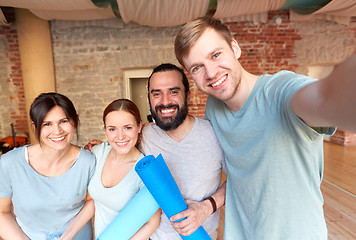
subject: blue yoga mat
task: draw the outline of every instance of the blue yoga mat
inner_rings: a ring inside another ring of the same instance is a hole
[[[109,225],[100,235],[97,240],[127,240],[131,238],[156,212],[159,208],[159,206],[146,187],[144,186],[125,206],[122,210]]]
[[[153,155],[149,155],[143,158],[136,164],[135,169],[138,174],[156,201],[167,216],[169,218],[174,215],[178,213],[187,209],[187,206],[181,193],[172,175],[161,154],[156,157],[155,159]],[[188,236],[180,236],[185,240],[211,240],[210,237],[201,225],[195,232]]]

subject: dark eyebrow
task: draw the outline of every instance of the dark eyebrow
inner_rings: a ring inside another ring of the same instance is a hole
[[[156,92],[160,92],[162,90],[158,89],[153,89],[149,92],[151,93]]]
[[[70,119],[66,117],[61,119],[60,118],[59,122],[65,120],[70,121]]]
[[[181,90],[181,88],[177,86],[175,87],[169,88],[170,91],[175,90]],[[160,92],[163,90],[159,89],[153,89],[149,92],[152,93],[156,92]]]
[[[66,120],[70,121],[70,119],[66,117],[65,118],[59,119],[58,122],[63,121],[61,120]],[[54,121],[43,121],[43,123],[49,123]]]
[[[180,90],[182,88],[178,87],[174,87],[172,88],[168,89],[170,90]]]

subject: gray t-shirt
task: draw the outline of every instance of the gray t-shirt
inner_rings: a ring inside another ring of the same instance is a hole
[[[147,155],[153,155],[156,157],[161,153],[170,170],[184,198],[192,200],[199,201],[211,195],[217,190],[220,185],[222,169],[225,168],[224,155],[212,128],[209,121],[195,117],[195,122],[193,127],[186,137],[178,143],[171,138],[161,129],[155,125],[149,125],[143,128],[143,135],[141,143],[142,151]],[[154,240],[181,240],[179,234],[175,231],[166,215],[162,213],[160,226],[150,238]],[[212,239],[216,239],[217,234],[216,230],[218,226],[219,216],[219,210],[208,217],[203,226]]]

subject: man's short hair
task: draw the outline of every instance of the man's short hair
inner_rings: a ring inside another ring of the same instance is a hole
[[[157,72],[176,71],[177,71],[181,74],[182,78],[182,82],[184,86],[185,89],[184,90],[186,97],[189,91],[189,83],[185,73],[184,73],[183,69],[180,68],[173,64],[169,63],[164,63],[154,68],[154,69],[148,79],[148,84],[147,88],[148,92],[148,97],[149,99],[149,94],[150,82],[152,75]]]
[[[209,28],[214,30],[224,38],[231,48],[231,41],[233,37],[232,36],[229,30],[220,20],[211,17],[205,16],[196,19],[188,23],[181,27],[176,36],[174,45],[175,49],[175,53],[176,57],[180,64],[184,67],[183,58],[187,56],[191,48],[197,41],[205,31],[205,30]]]

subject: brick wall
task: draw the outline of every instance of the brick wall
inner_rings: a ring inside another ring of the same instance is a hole
[[[6,137],[11,135],[11,129],[10,124],[13,123],[17,135],[24,135],[24,133],[28,133],[27,116],[25,104],[23,83],[19,50],[16,26],[12,25],[10,26],[0,26],[0,93],[1,91],[0,100],[0,138]]]
[[[297,29],[293,28],[288,18],[287,12],[283,11],[277,11],[269,13],[268,22],[264,24],[243,23],[227,23],[230,31],[238,42],[242,50],[242,54],[240,60],[241,64],[247,71],[257,75],[264,74],[262,73],[272,74],[283,69],[294,71],[299,65],[292,60],[296,58],[295,45],[296,41],[303,39]],[[274,24],[274,18],[279,16],[283,20],[280,25]]]
[[[54,20],[51,24],[56,76],[57,91],[66,95],[71,98],[79,112],[81,123],[79,144],[86,143],[88,138],[104,139],[101,116],[103,109],[108,103],[117,98],[124,97],[124,85],[123,74],[124,70],[151,68],[163,62],[172,62],[177,64],[174,54],[173,43],[178,27],[153,28],[131,24],[118,27],[101,27],[97,26],[83,27],[64,27]],[[226,23],[239,43],[242,50],[241,63],[246,70],[255,74],[268,73],[274,73],[283,69],[294,71],[303,74],[307,74],[307,68],[311,65],[332,65],[340,61],[346,56],[355,51],[356,39],[356,23],[347,26],[331,22],[320,21],[310,22],[290,22],[288,11],[274,11],[269,13],[268,22],[263,24],[254,24],[249,22],[239,23]],[[1,126],[16,116],[25,115],[19,106],[23,103],[20,87],[13,83],[14,75],[10,78],[13,63],[7,55],[10,51],[10,40],[1,26],[0,37],[0,60],[6,67],[0,69],[0,75],[8,76],[9,81],[1,97],[5,103],[7,113],[1,115]],[[204,116],[206,96],[199,91],[190,78],[191,98],[189,112],[200,117]],[[274,20],[278,17],[282,18],[282,23],[278,25]],[[3,76],[0,81],[5,81]]]
[[[125,97],[123,73],[126,70],[151,68],[163,62],[172,62],[177,64],[174,54],[173,44],[175,35],[177,31],[178,27],[162,28],[153,28],[131,24],[121,27],[114,28],[104,27],[84,27],[76,28],[60,27],[59,23],[53,21],[51,25],[52,30],[53,46],[56,74],[57,91],[66,95],[72,100],[78,110],[81,123],[79,130],[79,144],[87,143],[89,138],[98,139],[105,139],[103,130],[102,113],[105,107],[112,101],[116,99]]]

